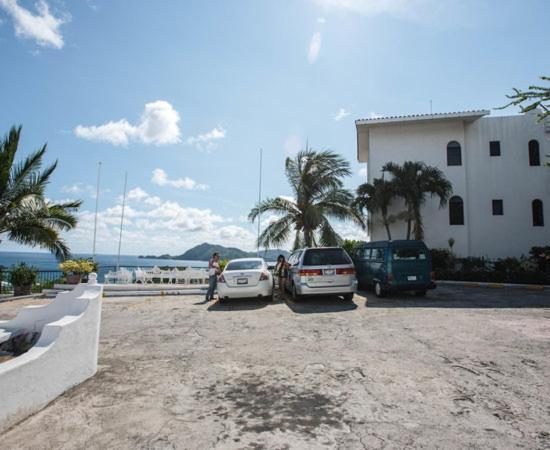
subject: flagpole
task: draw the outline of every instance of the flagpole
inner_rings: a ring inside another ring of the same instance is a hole
[[[117,272],[119,269],[120,261],[121,243],[122,239],[123,223],[124,217],[125,203],[127,184],[127,172],[125,172],[124,190],[123,195],[122,210],[121,215],[120,230],[118,247],[117,260]]]
[[[96,193],[95,214],[94,219],[94,226],[93,241],[92,260],[95,261],[96,249],[97,224],[98,214],[99,195],[100,191],[100,184],[101,160],[98,164],[97,180]]]
[[[259,176],[259,186],[258,207],[259,207],[261,201],[262,179],[262,162],[263,150],[264,149],[260,148],[260,155]],[[260,211],[258,215],[257,236],[257,255],[259,258],[260,254],[260,249],[259,240],[260,236],[261,218],[261,213]]]

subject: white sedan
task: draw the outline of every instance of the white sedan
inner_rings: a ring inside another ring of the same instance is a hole
[[[231,298],[259,298],[264,297],[273,298],[273,277],[269,270],[267,265],[263,258],[243,258],[229,261],[222,273],[218,278],[217,290],[220,301]]]

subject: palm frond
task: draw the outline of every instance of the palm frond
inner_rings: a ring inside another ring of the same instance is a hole
[[[280,246],[286,244],[287,241],[292,230],[292,215],[287,215],[270,224],[262,231],[257,242],[257,246],[268,248]]]
[[[324,220],[319,229],[319,242],[321,246],[339,246],[343,244],[343,240],[339,234],[333,229],[328,220]]]

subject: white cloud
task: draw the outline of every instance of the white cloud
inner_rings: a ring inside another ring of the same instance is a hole
[[[220,127],[216,127],[208,132],[191,137],[187,139],[186,144],[194,146],[199,149],[211,150],[217,147],[217,141],[226,137],[226,130]]]
[[[84,186],[84,184],[79,182],[72,185],[66,185],[61,187],[61,192],[69,194],[77,195],[82,193],[86,191],[87,187],[88,186]]]
[[[86,184],[81,182],[78,182],[71,185],[65,185],[60,188],[61,192],[73,195],[87,194],[91,198],[95,199],[97,194],[97,188],[90,184]],[[101,189],[101,193],[110,192],[110,189]]]
[[[287,136],[283,145],[284,150],[286,155],[292,157],[296,155],[300,150],[302,145],[300,137],[294,134],[290,134],[292,135]]]
[[[317,19],[317,23],[321,24],[325,24],[326,23],[326,19],[323,17],[318,17]]]
[[[198,183],[194,180],[188,177],[182,178],[173,179],[169,179],[168,176],[164,170],[159,168],[153,169],[153,175],[151,181],[155,184],[161,186],[171,186],[177,188],[192,190],[206,190],[210,187],[207,185]]]
[[[144,204],[156,206],[161,204],[161,199],[156,196],[152,196],[145,191],[141,187],[137,187],[130,190],[127,194],[127,200],[130,202],[144,203]]]
[[[116,122],[111,121],[105,124],[97,126],[86,126],[78,125],[75,129],[75,133],[78,137],[92,141],[103,142],[107,142],[116,145],[121,145],[125,146],[131,141],[157,145],[172,144],[180,142],[181,135],[179,126],[180,118],[179,114],[168,101],[159,100],[158,101],[147,103],[141,116],[139,123],[135,125],[130,124],[126,119],[122,119]]]
[[[308,61],[311,65],[317,61],[321,47],[322,39],[321,33],[320,32],[316,32],[312,37],[310,42],[308,54]]]
[[[60,26],[69,20],[68,16],[62,18],[53,16],[49,11],[49,7],[45,0],[39,0],[36,4],[37,15],[19,5],[17,0],[0,0],[0,6],[12,17],[16,35],[19,37],[33,39],[41,46],[48,46],[60,49],[65,45],[60,30]]]
[[[367,240],[367,231],[362,229],[360,226],[353,222],[349,221],[336,221],[333,223],[333,227],[338,234],[344,239],[361,240]]]
[[[246,247],[249,248],[251,243],[253,245],[256,237],[251,231],[239,226],[233,225],[228,225],[215,230],[215,234],[220,240],[224,241],[231,240],[233,243],[236,240],[246,243]]]
[[[334,115],[334,119],[335,121],[339,121],[346,117],[350,115],[350,112],[346,111],[344,108],[340,108],[338,112],[335,114]]]
[[[158,254],[168,253],[173,255],[183,253],[186,249],[203,242],[207,242],[237,247],[246,250],[252,250],[255,245],[255,234],[247,227],[230,224],[228,220],[208,209],[188,207],[173,201],[162,201],[155,205],[146,203],[152,197],[140,188],[135,188],[128,192],[128,199],[133,201],[126,205],[122,246],[122,254]],[[116,250],[122,208],[120,203],[98,212],[97,248],[99,253],[114,254]],[[65,236],[74,252],[89,252],[92,244],[94,217],[93,211],[81,211],[77,228]]]
[[[284,195],[279,195],[278,197],[282,199],[286,200],[293,203],[296,203],[296,199],[292,196]]]
[[[367,171],[367,167],[365,166],[359,167],[358,174],[363,177],[367,177],[368,175]]]

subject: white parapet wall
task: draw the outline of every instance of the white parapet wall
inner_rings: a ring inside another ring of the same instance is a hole
[[[30,415],[41,409],[68,389],[93,376],[97,370],[97,366],[103,285],[97,284],[97,274],[90,274],[88,283],[79,285],[72,291],[59,293],[51,303],[43,306],[31,306],[23,308],[12,321],[0,321],[0,334],[20,333],[21,331],[39,333],[40,337],[34,346],[25,353],[4,363],[0,363],[0,433]]]

